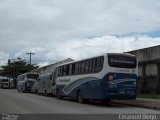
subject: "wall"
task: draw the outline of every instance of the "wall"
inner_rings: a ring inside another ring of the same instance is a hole
[[[136,56],[138,59],[138,65],[139,63],[138,71],[139,81],[138,88],[140,93],[160,93],[160,75],[157,74],[160,73],[158,64],[160,63],[160,45],[152,47],[136,50],[127,52],[128,53],[136,55]]]

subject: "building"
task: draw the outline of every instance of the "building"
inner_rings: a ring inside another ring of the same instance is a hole
[[[128,53],[136,55],[136,56],[138,59],[138,63],[139,67],[138,74],[139,79],[138,84],[138,89],[140,93],[160,93],[160,45],[151,47],[148,48],[140,49],[132,51],[126,52]]]
[[[53,73],[56,66],[60,64],[69,62],[74,61],[73,59],[69,58],[67,59],[66,59],[62,61],[57,62],[52,64],[49,64],[49,65],[38,68],[35,69],[30,72],[36,72],[40,74],[41,75],[43,75],[49,73]]]

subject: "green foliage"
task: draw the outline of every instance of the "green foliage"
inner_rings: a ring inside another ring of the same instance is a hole
[[[23,60],[19,61],[17,61],[10,63],[6,64],[8,65],[3,65],[2,68],[2,70],[0,70],[0,75],[2,76],[6,76],[10,77],[15,78],[19,75],[30,71],[36,68],[38,68],[38,66],[34,65],[27,64],[27,62]]]

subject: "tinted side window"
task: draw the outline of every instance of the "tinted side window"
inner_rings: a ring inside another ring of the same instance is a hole
[[[75,64],[76,63],[72,64],[72,75],[75,74]]]
[[[66,75],[69,75],[69,65],[66,65],[66,70],[65,71]]]
[[[70,64],[69,67],[69,75],[73,74],[72,73],[72,64]]]
[[[85,61],[82,61],[81,64],[81,72],[82,74],[85,73]]]
[[[92,73],[92,68],[93,70],[92,65],[93,59],[90,59],[89,62],[88,69],[89,73]]]
[[[96,61],[97,61],[96,72],[97,70],[97,72],[101,70],[103,66],[103,57],[98,57]]]
[[[92,72],[95,72],[96,71],[95,67],[96,69],[95,65],[96,67],[96,58],[92,59],[93,62],[92,63]]]
[[[85,74],[93,73],[98,72],[102,70],[103,66],[104,57],[102,56],[100,57],[98,57],[86,60],[81,61],[74,63],[73,63],[66,65],[58,67],[58,76],[74,75]]]
[[[79,66],[77,62],[75,65],[75,74],[78,74],[78,70]]]
[[[89,60],[85,60],[85,73],[86,73],[90,72],[88,70],[89,64]]]

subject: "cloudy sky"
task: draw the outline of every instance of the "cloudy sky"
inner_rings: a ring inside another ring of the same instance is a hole
[[[37,64],[42,66],[51,63],[68,58],[79,59],[100,54],[107,52],[124,52],[157,45],[160,45],[160,0],[0,0],[0,65],[4,64],[8,59],[14,59],[20,57],[25,60],[29,62],[29,57],[25,52],[33,52],[36,54],[32,57],[33,63]]]

